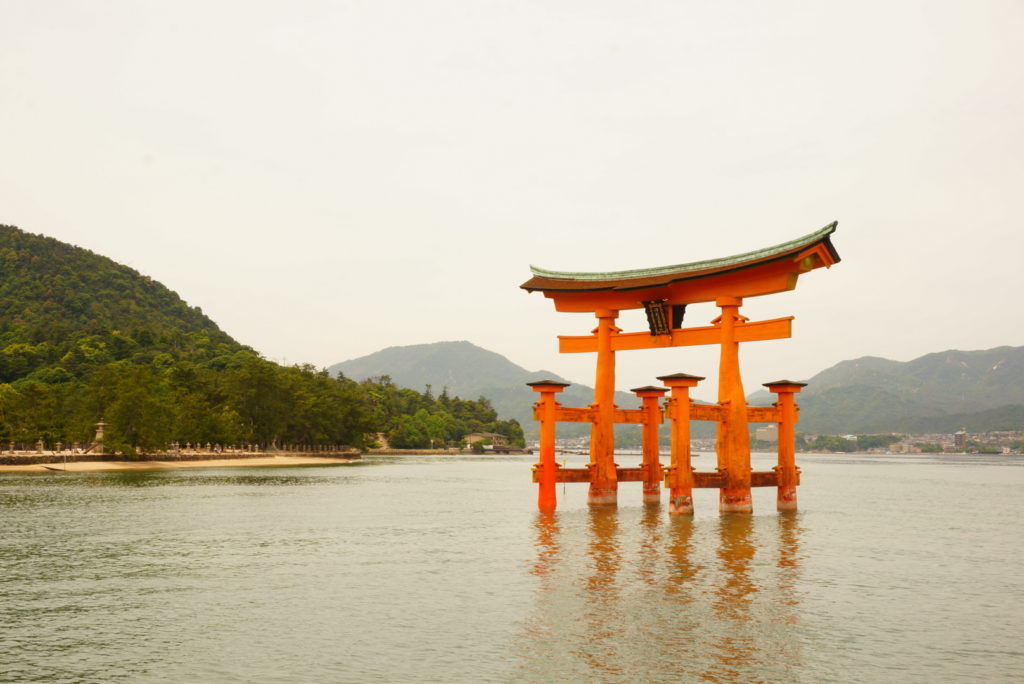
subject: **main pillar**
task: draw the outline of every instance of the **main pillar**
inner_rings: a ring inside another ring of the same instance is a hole
[[[777,511],[797,510],[796,488],[799,483],[799,471],[795,463],[795,424],[797,420],[797,409],[794,395],[802,390],[806,383],[783,380],[763,385],[778,396],[778,400],[775,405],[779,412],[778,427],[778,465],[773,468],[777,473]]]
[[[643,503],[660,503],[660,489],[662,481],[662,471],[660,462],[659,437],[659,428],[662,421],[662,415],[658,400],[669,390],[661,387],[647,386],[630,390],[642,400],[641,410],[643,414],[642,435],[642,466],[644,470],[643,489]]]
[[[614,459],[614,413],[615,353],[612,347],[612,338],[621,331],[614,325],[619,311],[611,309],[597,309],[598,326],[595,331],[597,338],[597,355],[594,410],[595,416],[591,431],[589,467],[591,471],[588,505],[617,505],[617,477]]]
[[[671,395],[666,408],[666,412],[671,422],[671,460],[665,482],[670,491],[669,504],[669,513],[676,515],[690,515],[694,513],[692,494],[694,480],[691,462],[690,425],[690,404],[689,389],[696,386],[704,377],[679,373],[661,376],[657,379],[671,389]]]
[[[555,394],[564,390],[568,383],[546,380],[527,383],[534,391],[540,393],[540,400],[535,405],[539,413],[540,430],[539,439],[539,461],[534,467],[534,478],[538,485],[538,508],[542,511],[554,511],[557,505],[556,488],[558,465],[555,458],[555,445],[556,429],[555,411],[559,404],[555,400]]]
[[[740,371],[735,327],[738,322],[747,320],[738,313],[743,300],[738,297],[720,297],[715,300],[722,313],[714,322],[721,326],[721,346],[718,399],[723,411],[718,425],[716,450],[719,470],[725,473],[725,484],[720,490],[720,512],[752,513],[750,453],[749,438],[745,399]]]

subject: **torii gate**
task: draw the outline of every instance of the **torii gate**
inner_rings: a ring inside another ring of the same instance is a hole
[[[751,486],[776,486],[778,510],[795,509],[799,471],[794,464],[794,425],[798,417],[794,396],[805,384],[785,380],[766,384],[779,398],[774,407],[747,407],[739,368],[738,343],[791,337],[792,316],[753,323],[739,313],[743,299],[795,289],[798,275],[840,262],[829,236],[837,229],[837,221],[813,233],[773,247],[720,259],[649,269],[604,273],[564,273],[530,267],[534,276],[520,287],[530,292],[539,291],[554,301],[556,311],[594,313],[599,323],[589,336],[559,336],[560,353],[597,352],[595,398],[589,408],[563,408],[554,398],[567,384],[547,380],[528,384],[541,396],[535,407],[535,418],[540,421],[540,462],[534,467],[534,479],[540,486],[538,505],[542,510],[556,507],[555,482],[590,482],[588,501],[591,505],[616,505],[618,481],[644,481],[644,501],[658,501],[661,470],[658,459],[657,426],[664,419],[657,398],[672,390],[664,413],[672,422],[672,461],[664,483],[670,490],[670,512],[692,513],[692,487],[719,487],[721,512],[752,512]],[[620,410],[614,404],[616,351],[720,344],[718,404],[694,405],[687,391],[705,378],[678,373],[657,378],[669,387],[646,387],[633,390],[642,400],[641,410]],[[590,463],[586,469],[560,468],[554,458],[555,422],[591,422]],[[751,473],[748,422],[776,422],[779,426],[779,465],[769,473]],[[717,472],[696,474],[690,466],[689,426],[689,419],[717,421]],[[644,424],[643,464],[638,468],[618,468],[614,462],[614,423]],[[687,304],[713,301],[722,311],[708,326],[681,328]],[[650,330],[625,334],[614,324],[621,310],[645,308]]]

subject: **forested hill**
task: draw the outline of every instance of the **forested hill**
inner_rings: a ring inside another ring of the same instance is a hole
[[[205,332],[212,342],[236,344],[197,308],[190,307],[175,293],[158,282],[110,259],[46,236],[30,234],[11,226],[0,225],[0,348],[19,342],[37,344],[45,342],[58,345],[81,333],[105,334],[119,330],[130,339],[141,335],[143,344],[154,334]]]
[[[954,432],[962,427],[972,432],[1024,429],[1024,347],[1005,346],[987,350],[964,351],[950,350],[929,354],[907,362],[898,362],[876,357],[866,357],[842,362],[819,373],[807,381],[809,386],[797,397],[801,410],[799,429],[805,432],[850,433],[889,432]],[[768,404],[773,399],[765,391],[750,396],[751,403]]]
[[[390,437],[395,446],[419,447],[456,442],[470,431],[499,432],[520,443],[523,433],[516,423],[500,420],[488,401],[465,401],[447,394],[437,397],[383,383],[357,383],[305,365],[283,367],[264,359],[220,330],[212,321],[160,283],[90,251],[8,226],[0,226],[0,443],[90,443],[98,420],[107,422],[106,447],[128,454],[164,449],[169,443],[338,445],[365,446],[380,432]]]

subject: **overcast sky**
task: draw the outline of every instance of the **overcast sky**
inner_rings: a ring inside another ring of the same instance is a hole
[[[558,270],[616,270],[690,262],[775,245],[839,220],[834,242],[843,262],[802,276],[796,291],[748,300],[743,312],[753,319],[796,315],[792,339],[743,345],[741,354],[747,391],[778,378],[804,379],[840,360],[870,355],[905,361],[933,351],[1024,345],[1021,205],[1024,183],[1024,6],[1019,0],[927,2],[451,1],[0,1],[0,222],[82,246],[156,278],[206,313],[229,334],[275,361],[325,366],[391,346],[464,339],[506,356],[529,370],[548,369],[576,382],[593,383],[592,355],[558,355],[556,335],[589,333],[593,317],[556,313],[549,299],[520,290],[532,264]],[[717,375],[717,349],[685,348],[619,354],[619,389],[649,384],[666,372]],[[709,305],[691,306],[687,324],[705,324],[718,313]],[[621,318],[625,330],[645,329],[640,313]]]

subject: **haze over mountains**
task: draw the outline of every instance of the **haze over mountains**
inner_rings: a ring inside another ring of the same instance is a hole
[[[1024,430],[1024,347],[1004,347],[979,351],[947,351],[930,354],[905,363],[870,356],[841,362],[809,378],[807,388],[798,397],[801,408],[800,431],[818,433],[954,432],[962,427],[974,432],[1001,430]],[[388,374],[396,384],[420,390],[430,384],[436,394],[446,386],[451,394],[466,397],[486,396],[501,415],[516,419],[531,432],[533,392],[524,384],[537,379],[563,379],[547,370],[528,371],[500,355],[464,341],[392,347],[329,367],[332,375],[340,371],[355,381]],[[559,397],[565,405],[584,406],[592,402],[593,388],[574,384]],[[770,404],[771,394],[761,390],[747,397],[751,404]],[[620,407],[634,407],[636,397],[619,391],[615,398]]]
[[[537,395],[525,384],[532,381],[547,379],[567,381],[556,374],[546,370],[530,371],[515,364],[503,356],[466,341],[447,341],[427,344],[390,347],[366,356],[332,365],[327,369],[333,377],[340,371],[348,378],[358,381],[387,374],[397,385],[421,391],[429,384],[436,396],[446,387],[450,395],[471,399],[482,396],[489,399],[499,416],[518,420],[526,432],[535,432],[531,409]],[[593,387],[573,384],[558,396],[566,406],[585,406],[593,401]],[[559,435],[566,436],[589,433],[589,426],[559,425]],[[621,406],[632,406],[636,397],[619,391],[615,399]]]

